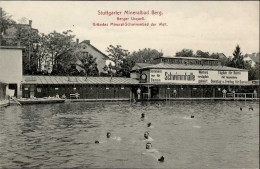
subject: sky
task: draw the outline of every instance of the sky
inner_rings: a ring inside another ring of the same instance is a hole
[[[185,48],[191,49],[195,52],[199,50],[212,53],[223,53],[227,56],[231,56],[237,44],[241,47],[242,54],[259,52],[259,1],[253,1],[181,1],[119,1],[112,1],[108,2],[102,1],[50,1],[46,2],[40,1],[0,1],[0,6],[5,11],[10,14],[15,21],[19,21],[22,17],[26,17],[28,20],[32,20],[32,26],[41,32],[46,34],[55,30],[59,32],[67,30],[72,30],[80,42],[84,40],[90,40],[91,44],[103,52],[107,54],[106,50],[109,45],[120,45],[131,52],[146,48],[155,49],[164,53],[164,56],[174,56],[176,52],[180,51]],[[117,19],[117,17],[124,18],[128,18],[127,23],[156,23],[156,26],[93,26],[93,23],[123,23],[123,21]],[[149,15],[124,15],[124,10],[137,11],[149,11]],[[98,11],[121,11],[122,15],[98,15]],[[162,16],[156,15],[152,15],[152,10],[162,12]],[[136,21],[131,19],[131,17],[138,18],[144,17],[145,20]],[[167,23],[167,26],[158,26],[159,22]]]

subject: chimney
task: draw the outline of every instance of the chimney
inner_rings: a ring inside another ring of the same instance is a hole
[[[86,43],[89,44],[90,44],[90,40],[86,40]]]
[[[32,26],[32,20],[29,20],[29,24],[31,28]]]
[[[79,42],[79,39],[76,39],[76,43],[78,46]]]

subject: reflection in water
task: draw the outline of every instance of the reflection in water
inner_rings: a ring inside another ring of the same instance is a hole
[[[120,167],[131,168],[210,168],[257,168],[259,155],[258,148],[259,105],[255,102],[243,102],[231,101],[227,102],[201,101],[177,101],[173,102],[160,102],[158,108],[158,102],[116,103],[74,103],[39,105],[31,105],[19,107],[15,106],[0,109],[0,167],[16,168],[25,167],[31,168],[35,167],[52,168],[75,167],[101,167],[116,168]],[[147,141],[152,141],[153,147],[149,150],[144,149]],[[147,130],[150,134],[148,140],[144,140],[143,134]],[[164,156],[166,160],[162,163],[158,162],[158,157]],[[112,134],[110,138],[105,137],[108,130]],[[140,118],[141,113],[145,113],[145,119]],[[148,122],[152,123],[152,127],[147,127]],[[95,144],[95,140],[99,140],[99,144]],[[254,109],[249,110],[249,106]]]

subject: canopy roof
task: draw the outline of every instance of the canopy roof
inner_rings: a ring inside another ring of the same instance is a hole
[[[62,85],[69,84],[126,84],[124,85],[131,84],[139,84],[139,81],[135,79],[130,78],[118,77],[88,77],[68,76],[29,76],[25,75],[27,76],[23,76],[23,79],[22,84],[58,84]]]
[[[176,69],[193,70],[208,70],[231,71],[247,71],[249,70],[235,68],[231,67],[221,66],[202,65],[194,65],[186,64],[188,65],[182,64],[170,64],[164,63],[160,63],[158,64],[147,66],[140,68],[141,69]]]

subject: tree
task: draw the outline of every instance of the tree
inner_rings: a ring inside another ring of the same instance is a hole
[[[2,45],[2,34],[6,34],[6,30],[12,25],[16,23],[15,22],[13,19],[11,19],[12,16],[7,13],[3,10],[2,11],[2,17],[0,17],[0,45]]]
[[[34,54],[32,58],[32,60],[34,60],[35,61],[32,63],[36,63],[36,68],[37,74],[41,74],[42,73],[42,69],[48,60],[49,53],[48,52],[47,44],[48,40],[46,35],[44,34],[39,34],[39,36],[38,43],[33,43],[33,54]]]
[[[200,50],[197,50],[196,52],[196,56],[202,58],[209,58],[210,56],[209,52],[204,52]]]
[[[112,45],[110,45],[107,49],[106,51],[110,54],[108,55],[110,58],[115,64],[115,68],[116,72],[117,74],[117,72],[120,68],[120,64],[123,60],[124,59],[130,54],[128,50],[120,48],[123,46],[119,45],[116,45],[116,47]]]
[[[121,69],[119,71],[121,76],[130,77],[130,72],[134,66],[135,64],[136,63],[132,60],[128,58],[124,59],[123,60],[123,61],[120,65]]]
[[[76,35],[71,35],[69,34],[73,31],[70,30],[68,30],[61,33],[54,31],[51,33],[47,35],[48,42],[47,44],[48,52],[50,55],[51,59],[51,63],[54,68],[55,66],[56,65],[61,64],[66,62],[66,58],[67,56],[65,55],[70,55],[72,56],[75,49],[75,43],[73,43],[73,39],[75,36]],[[66,56],[66,57],[64,57],[62,56]]]
[[[251,67],[247,70],[249,70],[248,73],[248,79],[251,80],[259,80],[259,76],[260,78],[259,74],[260,70],[259,69],[259,64],[255,64],[253,67],[249,66]]]
[[[229,62],[229,66],[233,67],[238,68],[244,69],[245,67],[244,56],[243,58],[241,50],[239,46],[240,45],[237,45],[233,53],[233,57],[230,63]]]
[[[74,54],[76,57],[78,61],[79,59],[80,63],[76,63],[76,65],[83,69],[84,74],[87,76],[85,77],[90,76],[96,76],[100,73],[99,72],[97,67],[96,58],[94,58],[91,54],[77,50]]]
[[[33,52],[33,44],[35,44],[39,43],[40,36],[38,32],[39,31],[31,28],[32,27],[16,24],[15,24],[11,30],[15,31],[13,33],[9,32],[9,34],[12,34],[12,38],[8,38],[10,39],[5,43],[9,44],[7,45],[16,46],[18,42],[21,46],[25,47],[25,49],[23,52],[23,73],[26,74],[36,74],[37,70],[37,59],[34,58],[35,56]]]
[[[193,50],[189,49],[182,49],[182,51],[178,52],[176,52],[176,56],[179,57],[195,57],[193,53]]]
[[[163,53],[160,52],[155,49],[145,48],[143,50],[139,49],[139,51],[135,51],[130,54],[127,58],[132,61],[136,63],[153,63],[153,60],[158,57],[163,56]]]
[[[77,76],[79,75],[79,71],[76,68],[76,64],[75,64],[77,60],[71,53],[65,53],[62,55],[62,59],[60,59],[58,63],[54,65],[53,66],[52,73],[50,74],[55,75],[62,75],[60,76],[69,75]]]

